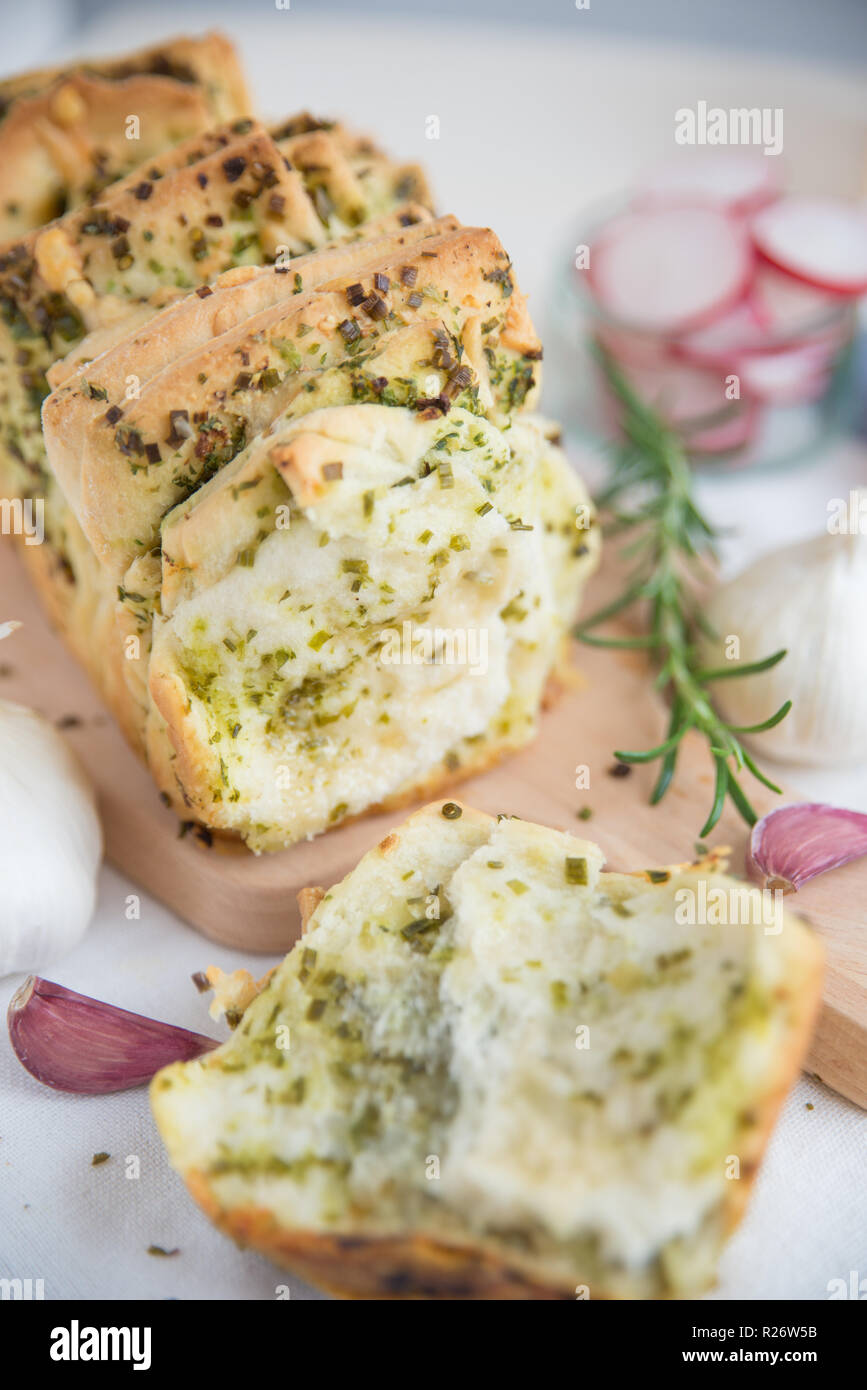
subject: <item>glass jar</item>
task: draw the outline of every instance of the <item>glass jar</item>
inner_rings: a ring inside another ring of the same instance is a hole
[[[737,469],[749,466],[784,467],[809,458],[821,443],[853,426],[858,406],[856,372],[857,298],[823,292],[756,257],[743,298],[691,331],[659,332],[632,325],[606,311],[591,283],[593,248],[604,229],[627,210],[624,201],[596,210],[579,230],[561,265],[553,299],[554,332],[558,351],[548,355],[546,397],[555,413],[582,437],[596,446],[617,437],[619,408],[593,349],[596,344],[607,350],[637,395],[655,407],[680,433],[695,465]]]

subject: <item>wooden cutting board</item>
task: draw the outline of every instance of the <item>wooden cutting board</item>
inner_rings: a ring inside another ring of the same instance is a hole
[[[86,678],[49,627],[19,561],[14,542],[0,539],[0,621],[19,619],[25,626],[0,647],[0,695],[34,706],[62,726],[97,788],[102,811],[107,855],[117,868],[216,942],[253,952],[283,953],[296,940],[300,926],[295,894],[306,884],[329,885],[343,876],[404,814],[396,812],[369,817],[278,854],[257,857],[242,848],[202,844],[191,832],[180,838],[178,820],[161,803],[149,775],[126,745]],[[627,778],[612,777],[613,748],[650,746],[662,739],[666,712],[653,694],[641,653],[579,647],[572,653],[576,676],[543,717],[540,735],[533,746],[487,773],[463,783],[455,794],[488,813],[507,812],[597,840],[613,869],[630,870],[689,860],[712,797],[713,775],[705,745],[699,738],[685,741],[675,781],[659,808],[647,804],[656,769],[635,767]],[[824,1004],[807,1067],[828,1084],[867,1109],[867,863],[865,859],[807,885],[791,903],[814,923],[826,940],[828,953]],[[742,870],[747,831],[735,813],[728,809],[709,842],[733,847],[732,869]],[[587,610],[601,602],[618,578],[610,562],[592,584]],[[753,802],[760,813],[782,801],[755,784]],[[576,769],[587,767],[590,787],[576,789]],[[585,806],[593,810],[590,820],[577,819]]]

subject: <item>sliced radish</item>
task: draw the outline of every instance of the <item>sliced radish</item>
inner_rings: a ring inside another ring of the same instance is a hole
[[[616,361],[625,365],[640,366],[658,366],[670,360],[667,341],[658,335],[638,332],[601,323],[595,330],[595,336],[600,345],[609,352]]]
[[[816,287],[842,294],[860,294],[867,291],[867,214],[855,207],[829,199],[787,196],[758,213],[750,225],[754,241],[759,252],[775,265]]]
[[[704,327],[680,336],[673,345],[673,351],[687,360],[700,364],[725,365],[731,363],[738,351],[760,349],[767,341],[767,319],[762,306],[749,296]]]
[[[791,338],[804,337],[847,315],[847,301],[839,296],[814,287],[770,265],[759,265],[752,287],[751,297],[772,338]]]
[[[808,344],[783,351],[747,354],[737,360],[735,367],[743,391],[767,404],[786,405],[810,402],[821,397],[828,385],[834,353],[833,348],[827,344]]]
[[[716,425],[691,433],[687,439],[687,446],[690,452],[706,454],[720,454],[732,452],[743,448],[756,437],[761,419],[761,410],[752,403],[747,403],[730,417]]]
[[[695,201],[733,213],[743,214],[758,210],[779,193],[779,161],[757,153],[719,149],[698,151],[683,149],[679,156],[653,171],[640,187],[636,201],[638,206],[655,206],[686,201]]]
[[[623,365],[624,376],[640,398],[653,407],[670,423],[681,426],[694,421],[700,421],[716,415],[727,407],[724,375],[718,370],[671,361],[657,366],[637,366]]]
[[[748,238],[742,227],[732,217],[711,208],[692,206],[641,210],[617,219],[601,232],[590,254],[590,283],[605,312],[625,326],[662,332],[684,331],[699,326],[727,310],[744,292],[753,264]]]

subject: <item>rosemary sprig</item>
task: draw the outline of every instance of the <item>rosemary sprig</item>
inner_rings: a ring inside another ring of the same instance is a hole
[[[662,762],[650,800],[653,805],[662,799],[674,778],[680,744],[687,731],[694,728],[707,739],[716,769],[713,804],[698,837],[703,840],[720,819],[727,796],[749,826],[758,818],[738,778],[745,768],[761,783],[776,793],[781,790],[762,773],[737,736],[773,728],[792,708],[789,700],[762,723],[744,728],[728,724],[717,709],[707,686],[717,679],[745,677],[770,668],[787,655],[782,649],[760,662],[713,669],[702,666],[696,642],[701,633],[713,636],[702,612],[695,582],[703,563],[714,558],[716,532],[697,507],[693,493],[693,477],[680,436],[636,396],[609,355],[600,349],[597,354],[608,382],[622,406],[621,424],[627,442],[617,450],[611,481],[596,500],[598,508],[613,514],[613,532],[636,531],[624,553],[634,562],[621,596],[580,622],[575,636],[592,645],[646,650],[657,671],[655,685],[669,694],[670,713],[666,739],[656,747],[640,751],[617,750],[614,757],[625,763]],[[590,631],[641,601],[649,604],[649,622],[645,633],[632,637],[603,637]]]

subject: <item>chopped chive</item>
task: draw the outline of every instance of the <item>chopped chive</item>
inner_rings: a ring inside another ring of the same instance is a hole
[[[566,881],[571,884],[586,886],[588,882],[588,871],[586,857],[567,857],[565,861],[565,871]]]

